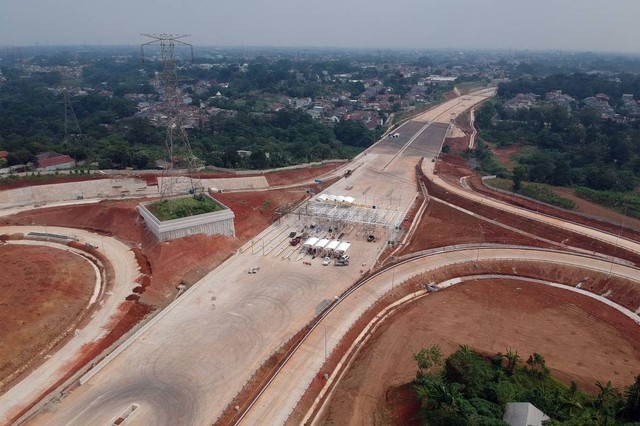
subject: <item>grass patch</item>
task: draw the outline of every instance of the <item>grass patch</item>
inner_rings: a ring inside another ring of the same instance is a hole
[[[584,187],[579,187],[575,189],[575,194],[580,197],[586,199],[604,207],[608,208],[617,212],[631,217],[640,219],[640,194],[633,192],[602,191]]]
[[[161,221],[171,220],[224,210],[225,208],[210,197],[203,195],[196,195],[198,196],[172,199],[167,199],[151,204],[147,205],[147,209],[157,218]]]
[[[560,196],[553,191],[553,187],[547,185],[535,183],[522,183],[520,191],[513,192],[513,183],[511,179],[506,179],[494,178],[496,179],[485,180],[485,182],[488,186],[518,194],[548,204],[571,210],[575,209],[575,203],[571,200]]]

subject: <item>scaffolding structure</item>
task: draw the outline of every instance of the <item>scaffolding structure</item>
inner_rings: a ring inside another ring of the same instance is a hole
[[[183,126],[183,119],[180,109],[182,102],[178,85],[177,65],[175,55],[175,46],[181,46],[190,48],[192,61],[194,60],[193,49],[192,45],[181,40],[188,35],[166,34],[141,34],[152,39],[152,40],[141,45],[141,57],[144,63],[145,54],[145,47],[154,46],[159,46],[163,65],[163,70],[161,79],[164,93],[164,100],[167,117],[165,145],[165,160],[160,187],[161,199],[175,192],[175,176],[173,172],[174,164],[178,161],[185,163],[190,182],[189,192],[195,195],[203,190],[197,171],[196,159],[192,152],[188,136]]]
[[[366,238],[372,236],[376,239],[384,237],[395,243],[401,231],[401,227],[405,211],[369,207],[358,205],[348,205],[320,202],[311,200],[295,208],[291,213],[299,218],[307,217],[318,226],[331,230],[335,233],[347,233],[356,232]]]

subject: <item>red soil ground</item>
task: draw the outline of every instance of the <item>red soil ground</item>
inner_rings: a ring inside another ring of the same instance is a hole
[[[346,163],[343,162],[330,162],[319,166],[315,166],[298,169],[287,170],[264,174],[270,186],[283,185],[287,185],[299,182],[303,182],[323,175],[333,171]]]
[[[399,254],[403,255],[427,249],[457,244],[486,242],[490,243],[513,244],[534,246],[553,247],[549,244],[546,244],[540,241],[475,218],[437,201],[431,201],[428,205],[425,215],[419,224],[411,241]]]
[[[509,170],[512,169],[515,164],[515,157],[521,154],[524,148],[522,145],[514,145],[503,148],[498,148],[494,145],[490,145],[492,153],[495,156],[499,163]]]
[[[108,178],[108,176],[94,175],[48,175],[37,178],[22,178],[19,180],[0,183],[0,190],[5,190],[14,189],[32,186],[37,186],[49,184],[60,183],[79,182],[84,181]]]
[[[78,256],[56,248],[18,245],[1,245],[0,250],[0,318],[0,392],[26,367],[41,356],[41,351],[49,349],[68,333],[68,329],[80,320],[94,289],[95,281],[95,272],[88,262]]]
[[[460,128],[468,134],[471,134],[473,131],[472,127],[470,123],[470,110],[468,110],[457,116],[454,120],[454,124],[458,127]]]
[[[406,308],[381,327],[359,353],[353,366],[338,387],[322,424],[418,424],[412,420],[419,408],[407,384],[415,377],[416,365],[411,356],[421,348],[436,344],[448,355],[464,343],[482,352],[493,354],[511,349],[516,350],[525,358],[534,351],[542,353],[555,376],[566,383],[575,380],[584,390],[593,391],[595,381],[611,381],[616,386],[628,386],[640,367],[640,328],[631,320],[611,308],[583,296],[537,284],[498,279],[465,283],[426,297]]]
[[[445,139],[444,145],[450,146],[450,153],[461,153],[467,150],[469,146],[470,137],[467,135],[460,137],[449,137]]]

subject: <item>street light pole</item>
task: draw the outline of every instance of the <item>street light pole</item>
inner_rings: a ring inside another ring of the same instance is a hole
[[[481,235],[481,239],[478,247],[477,250],[476,267],[479,260],[480,243],[481,245],[484,239],[484,234],[482,226],[479,222],[478,224],[480,228]]]

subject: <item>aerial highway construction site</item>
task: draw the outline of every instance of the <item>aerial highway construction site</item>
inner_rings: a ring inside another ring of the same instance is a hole
[[[149,228],[137,207],[159,197],[158,177],[102,174],[91,180],[1,189],[0,194],[0,263],[3,273],[0,312],[5,320],[0,327],[6,337],[0,344],[0,424],[58,425],[369,424],[383,412],[388,396],[401,399],[416,369],[410,354],[435,342],[450,354],[462,343],[489,352],[517,345],[522,352],[542,350],[557,377],[588,387],[607,377],[617,386],[629,386],[640,365],[640,225],[630,218],[624,224],[566,211],[488,188],[460,157],[440,152],[445,143],[465,149],[472,143],[468,111],[496,94],[490,87],[451,99],[396,126],[372,146],[351,160],[246,175],[222,174],[202,176],[203,185],[216,202],[233,213],[233,233],[218,236],[188,231],[184,237],[161,241]]]

